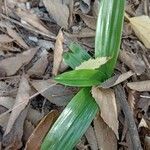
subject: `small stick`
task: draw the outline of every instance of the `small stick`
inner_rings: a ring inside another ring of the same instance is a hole
[[[139,136],[135,122],[133,116],[133,114],[130,108],[126,99],[126,96],[122,86],[120,85],[118,85],[114,87],[115,92],[117,99],[118,97],[118,101],[119,101],[123,111],[126,119],[127,119],[127,123],[129,128],[129,131],[131,139],[133,145],[133,149],[136,150],[142,150],[141,143],[139,137]]]

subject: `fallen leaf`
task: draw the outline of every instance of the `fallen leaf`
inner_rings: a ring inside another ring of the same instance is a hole
[[[21,36],[20,38],[20,36],[16,31],[9,27],[7,27],[7,31],[10,37],[12,37],[18,44],[24,48],[29,49],[29,47],[28,46],[22,38]]]
[[[28,11],[22,10],[18,10],[20,11],[16,11],[17,14],[21,19],[22,20],[26,22],[34,27],[39,30],[45,33],[46,34],[51,34],[53,33],[49,33],[51,32],[47,30],[42,24],[40,20],[37,15],[32,13]]]
[[[72,90],[74,89],[70,87],[66,87],[62,85],[56,84],[57,83],[50,79],[48,80],[33,80],[31,83],[33,87],[47,99],[52,103],[57,105],[58,106],[64,106],[71,100],[74,95],[76,90]]]
[[[85,135],[90,146],[91,150],[98,150],[98,146],[96,136],[92,126],[90,126],[87,130],[85,134]]]
[[[35,128],[35,127],[31,122],[26,119],[24,123],[24,129],[23,138],[22,137],[23,141],[24,142],[26,143],[33,132]]]
[[[11,109],[13,107],[15,100],[14,98],[10,97],[0,97],[0,105],[8,109]]]
[[[81,62],[81,66],[80,64],[79,66],[75,68],[75,70],[86,69],[97,69],[98,68],[107,62],[109,59],[108,57],[97,57],[99,58],[92,59],[90,58],[89,60],[85,61],[82,63]]]
[[[100,85],[99,87],[106,88],[104,89],[109,88],[110,88],[121,83],[129,78],[135,74],[131,71],[129,71],[120,75],[119,74],[112,77],[107,80]]]
[[[8,134],[4,135],[3,139],[2,140],[2,144],[5,149],[10,149],[15,150],[19,149],[23,146],[22,141],[23,131],[24,121],[26,117],[28,109],[28,107],[27,107],[23,110],[22,110],[18,117],[16,119],[14,123],[12,128]],[[8,124],[10,120],[10,119],[9,119]],[[11,116],[9,117],[11,118]],[[7,131],[7,128],[6,129]]]
[[[78,13],[78,14],[82,19],[88,27],[94,30],[96,29],[96,22],[97,24],[96,18],[91,16],[80,13]]]
[[[114,132],[111,129],[104,121],[99,115],[95,118],[94,123],[94,127],[97,140],[99,148],[99,149],[104,150],[117,150],[117,139]],[[109,112],[110,114],[110,111]]]
[[[10,132],[13,127],[13,125],[20,114],[25,108],[29,102],[29,97],[30,97],[29,95],[30,87],[27,79],[25,75],[23,75],[21,79],[18,91],[16,98],[15,104],[14,104],[12,112],[10,116],[10,118],[6,129],[5,134],[6,135]]]
[[[48,54],[49,53],[45,50],[43,50],[43,51],[40,56],[40,57],[34,64],[27,72],[28,75],[39,75],[37,76],[43,75],[45,71],[48,64],[48,58],[47,60]]]
[[[146,81],[132,82],[127,83],[127,85],[130,89],[142,92],[143,91],[150,91],[150,80],[148,80]]]
[[[13,39],[7,35],[5,34],[0,34],[0,43],[9,43],[13,41],[15,40]]]
[[[42,143],[43,139],[49,130],[52,126],[53,124],[56,120],[58,116],[58,111],[54,110],[55,111],[52,111],[42,119],[31,135],[29,138],[27,143],[26,144],[25,149],[28,150],[39,150]]]
[[[146,66],[144,62],[140,57],[135,54],[130,53],[124,50],[123,50],[119,52],[121,53],[120,54],[119,56],[120,60],[124,63],[138,75],[141,75],[143,72],[144,74],[144,72],[146,68]]]
[[[55,48],[54,52],[54,56],[53,67],[52,74],[56,76],[58,73],[62,60],[63,56],[62,58],[63,50],[63,45],[64,39],[63,32],[60,30],[56,39]]]
[[[37,48],[32,48],[34,49],[30,49],[20,54],[17,54],[16,56],[4,59],[1,61],[0,62],[0,68],[3,68],[7,74],[7,76],[9,76],[13,75],[19,70],[21,66],[27,64],[33,57],[37,51]]]
[[[43,2],[46,8],[49,13],[49,14],[56,22],[60,27],[68,28],[69,11],[69,9],[67,5],[61,0],[54,0],[56,1],[52,0],[43,0]]]
[[[114,91],[111,89],[105,89],[94,87],[92,89],[92,95],[96,101],[100,108],[100,114],[102,118],[109,127],[113,130],[116,135],[117,139],[118,137],[118,117],[116,101]]]
[[[42,118],[44,117],[44,113],[38,111],[38,110],[31,108],[29,108],[26,119],[31,122],[34,126],[38,126],[37,125]]]
[[[149,16],[147,16],[143,15],[143,16],[134,17],[129,19],[132,27],[135,33],[139,39],[143,42],[146,47],[146,48],[150,49],[150,20]]]

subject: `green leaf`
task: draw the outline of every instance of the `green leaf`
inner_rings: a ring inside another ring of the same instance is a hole
[[[72,100],[67,106],[61,114],[45,138],[41,148],[41,150],[71,150],[76,145],[79,140],[83,135],[87,129],[94,118],[98,110],[98,106],[95,101],[92,97],[90,91],[92,89],[88,88],[85,88],[81,90],[80,91]]]
[[[99,67],[106,63],[109,59],[108,57],[99,57],[95,59],[90,59],[87,61],[83,61],[85,62],[81,63],[81,65],[76,67],[75,70],[84,69],[94,69],[101,68]]]
[[[105,77],[105,73],[104,75],[101,71],[97,70],[89,69],[83,69],[81,70],[77,70],[66,72],[62,74],[55,77],[55,80],[59,83],[70,86],[86,87],[90,87],[91,86],[100,84],[100,82],[103,82],[103,78]]]
[[[120,49],[120,45],[122,29],[124,14],[124,12],[125,0],[100,0],[100,9],[98,17],[96,33],[95,44],[95,57],[109,57],[113,58],[109,60],[101,69],[107,76],[106,75],[106,79],[110,77],[114,70],[118,55]]]
[[[81,63],[89,59],[90,58],[92,57],[80,46],[81,45],[75,43],[71,43],[69,47],[69,48],[71,51],[65,53],[63,56],[65,63],[69,65],[72,69],[75,69],[75,67],[79,66]]]

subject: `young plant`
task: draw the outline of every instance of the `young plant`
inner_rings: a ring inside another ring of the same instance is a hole
[[[124,12],[125,0],[100,0],[100,7],[98,19],[97,23],[97,27],[95,41],[95,59],[88,60],[92,57],[77,44],[73,44],[70,46],[71,52],[66,53],[64,56],[65,62],[73,69],[79,68],[76,70],[71,71],[61,74],[54,79],[59,83],[70,86],[77,86],[82,88],[66,107],[52,127],[45,138],[40,149],[45,150],[70,150],[74,147],[85,132],[94,118],[96,114],[99,110],[99,108],[91,94],[91,87],[100,84],[111,76],[113,72],[117,59],[119,51],[121,36],[123,20]],[[104,56],[108,60],[101,66],[95,65],[93,69],[89,69],[87,64],[91,61],[99,62],[99,60],[103,60]],[[83,64],[84,61],[85,67]]]

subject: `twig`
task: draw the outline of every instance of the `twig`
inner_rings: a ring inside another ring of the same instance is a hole
[[[130,108],[126,99],[126,96],[122,86],[120,85],[118,85],[114,87],[115,92],[119,102],[120,102],[121,107],[127,120],[128,128],[129,126],[129,131],[132,143],[133,143],[133,149],[136,150],[142,150],[141,144],[138,133],[137,129],[133,116],[133,114]]]

